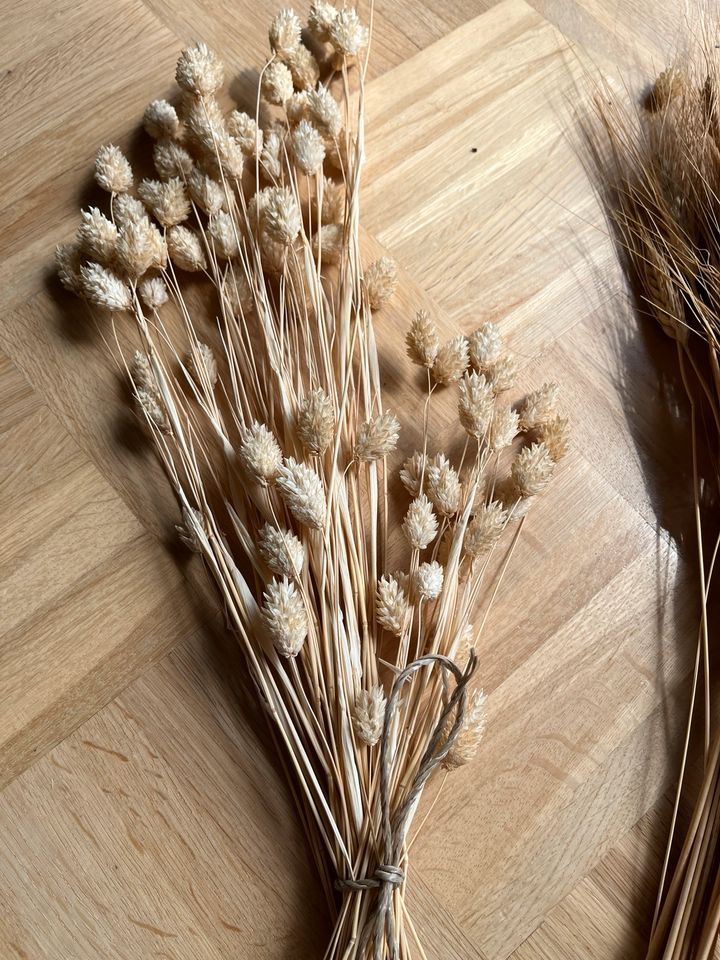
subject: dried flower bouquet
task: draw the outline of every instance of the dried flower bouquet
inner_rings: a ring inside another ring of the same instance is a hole
[[[497,545],[514,543],[527,510],[546,486],[567,446],[567,421],[556,411],[557,387],[548,383],[514,407],[502,396],[515,381],[515,365],[492,322],[443,343],[429,314],[419,311],[407,329],[407,352],[428,386],[417,395],[423,422],[423,447],[407,459],[399,475],[410,499],[401,524],[389,512],[387,459],[396,449],[401,424],[383,405],[373,317],[391,297],[397,282],[395,263],[384,257],[363,267],[359,239],[365,72],[369,33],[352,8],[339,10],[321,0],[312,6],[303,43],[298,16],[286,9],[270,25],[271,56],[261,72],[256,113],[223,112],[216,96],[223,81],[223,65],[202,42],[184,51],[178,62],[179,107],[155,100],[143,117],[158,178],[139,181],[119,148],[105,145],[96,155],[96,180],[109,194],[108,211],[84,210],[76,241],[57,249],[60,279],[94,308],[114,312],[113,329],[131,321],[140,346],[126,366],[137,405],[183,512],[179,536],[205,560],[289,768],[335,923],[327,958],[409,958],[414,950],[425,957],[405,905],[408,833],[425,784],[439,765],[450,771],[472,759],[485,726],[484,695],[476,688],[473,614],[481,597],[490,599],[512,551],[498,564]],[[453,464],[444,453],[450,438],[428,437],[429,410],[435,392],[448,387],[457,393],[458,434],[465,437],[461,462]],[[405,570],[387,570],[388,542],[399,537],[405,540]],[[210,309],[210,323],[197,305],[198,287]]]

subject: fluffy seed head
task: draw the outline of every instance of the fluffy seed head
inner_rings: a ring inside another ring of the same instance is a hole
[[[551,478],[555,465],[545,444],[539,441],[523,448],[514,459],[511,469],[511,477],[521,498],[529,498],[540,494]]]
[[[331,223],[325,226],[313,236],[313,253],[317,259],[321,256],[324,263],[336,264],[341,260],[345,243],[344,225]]]
[[[79,295],[82,291],[80,270],[81,258],[79,243],[73,242],[58,244],[55,251],[55,261],[59,280],[64,288]]]
[[[324,177],[323,182],[323,189],[321,215],[321,221],[323,225],[328,224],[342,224],[345,216],[345,190],[343,184],[328,177]]]
[[[498,394],[513,387],[517,377],[517,365],[513,357],[508,354],[504,354],[498,359],[484,368],[485,375],[492,388],[494,393]]]
[[[337,15],[328,26],[328,35],[330,42],[337,53],[348,57],[357,55],[368,43],[368,30],[360,22],[356,10],[352,8],[345,8],[337,13]]]
[[[156,170],[161,179],[168,179],[174,177],[184,178],[188,176],[193,168],[194,162],[191,156],[183,146],[174,140],[164,139],[156,142],[153,148],[153,159]]]
[[[311,5],[310,13],[308,19],[308,28],[315,38],[321,42],[328,42],[330,38],[330,27],[338,15],[338,11],[336,7],[324,0],[316,0]]]
[[[497,407],[493,415],[487,437],[488,448],[493,452],[497,452],[511,445],[519,430],[519,414],[509,406]]]
[[[439,384],[444,385],[460,380],[468,366],[469,360],[468,340],[462,336],[457,336],[444,344],[439,350],[432,368],[433,379]]]
[[[286,103],[285,110],[288,122],[291,126],[297,124],[304,119],[308,119],[307,99],[307,95],[305,91],[300,91],[294,93]]]
[[[413,582],[414,595],[421,601],[426,600],[435,600],[440,594],[442,590],[444,578],[443,567],[436,561],[431,561],[420,564],[414,575]]]
[[[277,486],[286,504],[293,515],[301,524],[320,530],[325,524],[326,512],[326,500],[321,478],[309,467],[303,463],[299,463],[293,458],[289,458],[280,469],[277,479]]]
[[[481,504],[467,527],[464,540],[464,549],[466,554],[473,558],[487,553],[500,537],[507,521],[507,513],[501,502],[495,501],[485,504]]]
[[[182,52],[176,66],[176,80],[179,86],[198,97],[209,97],[223,84],[223,64],[204,42],[200,42]]]
[[[158,393],[154,390],[146,390],[141,388],[136,391],[136,400],[138,407],[149,423],[163,434],[170,434],[171,430],[170,423]]]
[[[294,90],[292,75],[290,70],[285,64],[278,60],[274,60],[268,64],[262,75],[261,88],[262,95],[269,103],[282,106],[292,95]]]
[[[323,134],[330,138],[338,137],[343,127],[342,115],[338,103],[327,88],[320,84],[313,90],[307,91],[307,109],[310,117]]]
[[[484,375],[473,371],[464,374],[459,384],[458,407],[458,413],[461,424],[470,436],[481,439],[485,436],[489,429],[492,418],[494,398],[492,390]]]
[[[444,454],[439,454],[428,465],[426,469],[427,489],[429,497],[438,513],[444,516],[451,516],[456,513],[460,506],[461,484],[457,473]]]
[[[168,296],[167,288],[161,277],[147,277],[141,281],[138,288],[140,297],[145,306],[152,310],[157,310],[167,302]]]
[[[395,261],[390,258],[384,256],[370,264],[365,273],[363,280],[369,306],[373,311],[378,310],[391,298],[397,286],[397,267]]]
[[[386,412],[364,422],[358,430],[354,454],[356,459],[362,461],[373,461],[383,458],[395,449],[399,436],[400,424],[396,417],[390,412]]]
[[[302,226],[301,214],[296,200],[289,187],[274,187],[269,190],[262,208],[261,223],[264,233],[273,241],[280,244],[289,245],[298,235]]]
[[[469,336],[470,361],[476,369],[483,371],[485,367],[499,359],[502,351],[502,338],[496,325],[491,322],[486,322]]]
[[[155,180],[143,180],[138,187],[138,195],[150,210],[161,225],[165,227],[171,227],[187,219],[191,209],[182,180],[176,176],[163,182]]]
[[[432,368],[439,350],[439,340],[436,326],[426,311],[421,310],[416,313],[406,337],[407,352],[412,362],[427,368]]]
[[[130,277],[136,278],[141,276],[152,266],[157,264],[158,252],[163,245],[162,238],[157,229],[146,216],[139,220],[129,222],[119,230],[116,248],[116,261],[123,271]]]
[[[277,476],[282,464],[282,453],[274,435],[264,424],[254,421],[250,426],[242,429],[240,442],[238,450],[238,458],[245,469],[254,479],[261,483],[266,484]]]
[[[267,523],[258,532],[258,550],[263,560],[274,573],[289,579],[298,579],[301,575],[305,559],[305,552],[301,541],[291,532],[287,530],[282,530]]]
[[[136,390],[144,390],[150,393],[157,393],[157,384],[148,355],[145,352],[136,350],[129,365],[129,370],[131,381]]]
[[[221,184],[209,177],[198,168],[194,168],[187,180],[188,188],[191,198],[209,217],[221,211],[224,201],[224,193]]]
[[[414,499],[410,504],[403,523],[402,528],[407,540],[413,549],[424,550],[437,534],[438,522],[433,510],[431,502],[424,493]]]
[[[317,128],[307,120],[300,120],[290,136],[292,152],[298,166],[306,175],[314,175],[322,166],[325,155],[325,149],[322,138]]]
[[[125,193],[131,188],[133,181],[132,169],[127,159],[119,148],[112,144],[101,146],[97,152],[95,160],[95,180],[105,190],[112,193]]]
[[[427,457],[421,452],[416,451],[411,457],[406,460],[400,472],[400,478],[405,488],[413,497],[417,497],[420,493],[421,489],[421,478],[427,473]]]
[[[287,658],[298,656],[308,632],[308,624],[307,615],[301,594],[297,589],[294,582],[283,576],[281,580],[273,579],[265,591],[262,611],[273,643],[280,656]]]
[[[546,382],[538,389],[528,394],[519,409],[520,425],[523,430],[530,430],[538,427],[554,418],[556,414],[556,409],[559,392],[559,386],[553,382]]]
[[[180,135],[180,122],[175,108],[164,99],[152,101],[146,109],[143,118],[143,125],[149,136],[156,140],[168,139],[175,140]]]
[[[82,220],[77,237],[83,254],[90,260],[107,265],[114,257],[117,240],[117,227],[96,208],[81,212]]]
[[[280,177],[282,169],[281,157],[282,143],[282,137],[277,127],[273,127],[263,133],[263,143],[261,151],[260,160],[261,168],[268,179],[276,180]]]
[[[81,266],[79,270],[82,293],[91,304],[114,311],[129,310],[131,305],[131,297],[129,288],[123,280],[111,271],[96,263],[92,262]]]
[[[566,455],[568,447],[569,425],[569,419],[560,416],[556,416],[542,424],[535,432],[538,439],[544,443],[552,459],[556,463]]]
[[[207,231],[213,241],[213,245],[216,255],[223,259],[231,259],[237,255],[239,251],[238,238],[233,219],[227,212],[221,210],[209,218]]]
[[[354,729],[359,739],[369,746],[376,744],[382,735],[386,704],[383,689],[379,684],[368,690],[359,691],[353,709],[352,716]]]
[[[468,699],[463,722],[455,741],[441,764],[447,769],[453,770],[473,760],[476,754],[486,728],[486,694],[481,690],[474,692]]]
[[[405,591],[393,576],[384,576],[378,581],[376,610],[378,624],[386,630],[398,637],[403,633],[409,607],[409,603]]]
[[[301,402],[297,418],[297,431],[301,441],[306,449],[314,455],[321,455],[331,443],[335,435],[335,416],[332,402],[321,388],[315,388]]]
[[[680,70],[676,68],[669,68],[659,74],[654,83],[650,96],[646,98],[645,105],[652,113],[665,109],[670,102],[681,95],[687,86],[688,81],[686,75]]]
[[[197,271],[205,268],[206,260],[199,237],[192,231],[181,224],[170,228],[167,234],[167,244],[169,253],[173,263],[179,268],[191,272]]]
[[[186,366],[198,385],[202,386],[209,385],[212,389],[218,381],[218,366],[213,351],[208,345],[198,342],[194,349],[189,352],[186,357]]]
[[[271,48],[281,59],[285,59],[299,46],[301,37],[301,23],[293,9],[283,9],[272,19],[269,30],[269,40]]]
[[[263,135],[255,120],[246,113],[235,110],[229,116],[227,125],[229,133],[235,138],[241,150],[245,156],[254,158],[262,148]]]
[[[301,44],[286,57],[285,61],[290,70],[294,87],[302,91],[310,90],[317,84],[320,74],[319,66],[315,57],[308,48]]]
[[[115,223],[118,228],[122,228],[130,222],[137,222],[147,217],[147,212],[142,202],[126,193],[115,195],[112,200],[112,209]]]

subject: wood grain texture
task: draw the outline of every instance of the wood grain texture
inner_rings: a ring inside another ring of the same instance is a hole
[[[404,268],[397,300],[377,318],[389,402],[404,412],[414,409],[399,341],[408,317],[422,305],[449,331],[497,319],[521,362],[523,390],[557,378],[575,425],[572,450],[550,492],[531,516],[480,643],[482,681],[489,694],[490,726],[479,762],[452,776],[438,796],[431,825],[413,848],[411,908],[431,958],[625,960],[640,957],[668,810],[663,794],[672,781],[686,678],[697,621],[691,572],[683,558],[688,506],[684,422],[664,415],[678,385],[657,373],[668,353],[655,332],[635,329],[596,203],[571,139],[568,99],[578,87],[582,60],[625,70],[661,57],[680,18],[674,2],[653,5],[654,19],[629,39],[641,0],[488,3],[384,0],[376,5],[364,210],[366,259],[387,247]],[[0,955],[57,960],[318,956],[328,924],[280,766],[242,682],[238,652],[221,631],[199,571],[166,552],[176,509],[123,407],[125,396],[102,335],[49,278],[49,250],[74,229],[78,207],[94,197],[88,174],[96,143],[112,138],[140,153],[137,122],[146,101],[168,89],[181,42],[203,35],[231,66],[233,95],[246,92],[264,55],[266,22],[276,5],[162,0],[43,4],[30,0],[21,25],[2,2],[0,16],[9,55],[0,88],[4,97],[0,261],[4,357],[0,357],[0,427],[4,448],[2,518],[8,546],[0,565],[3,599],[0,680],[0,826],[9,840],[0,854]],[[449,390],[432,415],[441,436],[454,419]],[[411,451],[418,431],[410,424],[402,444]]]

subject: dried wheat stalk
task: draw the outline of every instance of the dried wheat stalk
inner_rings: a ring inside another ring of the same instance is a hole
[[[491,562],[510,525],[516,523],[513,544],[528,508],[544,489],[567,446],[567,421],[557,414],[557,387],[548,383],[515,409],[501,396],[515,380],[515,366],[492,322],[443,344],[432,319],[420,310],[407,331],[408,357],[426,371],[423,449],[409,457],[399,475],[411,498],[401,525],[388,514],[386,457],[396,449],[401,424],[383,405],[372,316],[391,298],[397,281],[395,264],[385,257],[363,268],[359,240],[359,185],[363,154],[365,55],[369,36],[354,10],[315,2],[306,27],[313,51],[301,41],[301,22],[290,9],[270,23],[271,57],[262,69],[256,113],[223,113],[216,96],[223,80],[223,65],[203,43],[187,49],[178,60],[179,107],[157,100],[144,113],[157,177],[136,184],[129,162],[114,145],[100,148],[95,179],[110,194],[109,214],[85,210],[76,241],[58,248],[59,278],[93,307],[131,317],[140,348],[126,365],[134,396],[182,509],[181,539],[205,560],[247,659],[247,665],[294,777],[318,868],[336,921],[327,958],[408,958],[417,939],[405,907],[408,831],[426,781],[440,765],[450,771],[472,760],[485,726],[484,695],[467,689],[475,668],[473,614],[479,597],[497,581]],[[434,393],[449,386],[457,391],[459,420],[467,435],[462,463],[453,465],[428,435],[428,413]],[[407,569],[385,571],[389,535],[406,538]],[[194,274],[213,292],[210,322],[199,309]]]

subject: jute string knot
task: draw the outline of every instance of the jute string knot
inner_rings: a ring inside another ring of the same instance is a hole
[[[338,886],[354,892],[377,888],[377,899],[363,929],[355,954],[356,960],[365,959],[367,947],[372,939],[373,960],[398,960],[399,954],[393,911],[393,892],[405,881],[405,872],[397,865],[403,860],[407,830],[425,784],[434,770],[450,752],[463,726],[468,684],[475,670],[477,659],[471,651],[466,668],[462,670],[448,657],[438,654],[427,654],[410,663],[396,678],[386,705],[380,748],[380,788],[382,863],[370,878],[348,879],[338,881]],[[424,667],[437,667],[453,676],[456,686],[447,700],[430,738],[413,781],[397,808],[392,812],[390,798],[393,760],[391,726],[398,708],[401,688],[406,681]]]

